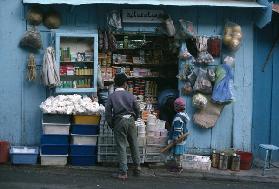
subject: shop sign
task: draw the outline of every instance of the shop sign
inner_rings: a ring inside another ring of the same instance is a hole
[[[123,9],[122,12],[122,21],[125,23],[160,23],[162,22],[159,17],[164,13],[162,10],[155,10],[137,9]]]

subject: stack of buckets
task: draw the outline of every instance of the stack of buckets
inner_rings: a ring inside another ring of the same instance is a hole
[[[0,163],[7,163],[9,159],[9,148],[10,146],[8,142],[6,141],[0,141]]]
[[[92,166],[96,165],[97,159],[97,141],[99,133],[99,128],[100,116],[98,115],[75,115],[73,118],[73,123],[71,126],[71,133],[70,156],[70,164],[74,166]]]
[[[67,164],[67,160],[69,149],[69,136],[70,120],[70,116],[66,115],[56,115],[44,114],[42,123],[43,129],[43,133],[41,137],[41,154],[40,152],[41,160],[41,165],[65,165]]]

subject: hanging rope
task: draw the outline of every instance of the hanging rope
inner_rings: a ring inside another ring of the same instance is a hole
[[[29,56],[28,64],[27,69],[27,77],[28,81],[34,81],[36,78],[36,65],[35,58],[34,54],[31,53]]]

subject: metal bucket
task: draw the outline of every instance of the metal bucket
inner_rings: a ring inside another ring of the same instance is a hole
[[[231,159],[231,170],[234,171],[240,171],[240,156],[236,154],[233,154],[233,155]]]

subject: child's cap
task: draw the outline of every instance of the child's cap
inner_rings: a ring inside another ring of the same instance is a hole
[[[186,106],[186,104],[183,98],[181,97],[177,98],[174,102],[174,109],[176,112],[180,112],[185,110]]]

